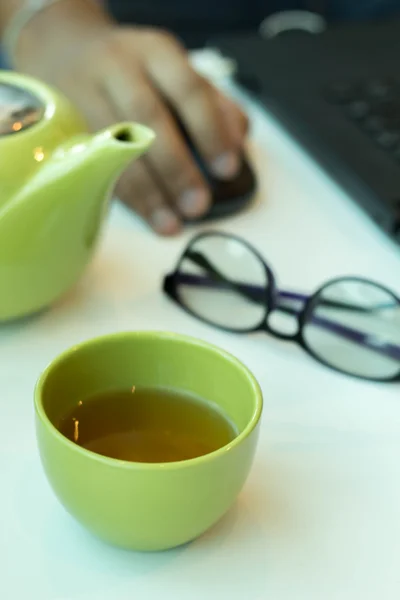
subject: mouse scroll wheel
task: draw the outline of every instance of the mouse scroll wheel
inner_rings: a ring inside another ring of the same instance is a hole
[[[320,15],[310,11],[294,10],[292,11],[283,11],[272,14],[262,21],[259,27],[259,32],[261,36],[267,39],[273,38],[283,33],[294,31],[302,31],[313,34],[318,34],[323,32],[327,26],[326,20]]]

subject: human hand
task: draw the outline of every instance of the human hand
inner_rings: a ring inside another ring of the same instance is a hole
[[[157,135],[155,143],[145,157],[131,165],[123,175],[117,187],[117,196],[144,218],[157,233],[170,236],[180,230],[183,219],[196,219],[208,211],[211,199],[206,183],[195,164],[172,115],[170,108],[177,114],[213,173],[220,178],[233,178],[240,167],[240,156],[247,129],[247,121],[240,109],[191,68],[186,51],[173,36],[157,30],[131,27],[119,27],[100,11],[90,9],[82,14],[82,0],[65,0],[49,7],[33,20],[20,44],[16,66],[55,85],[71,99],[84,115],[91,129],[97,130],[119,121],[129,120],[141,122],[153,128]],[[42,39],[42,47],[38,47],[37,39]]]

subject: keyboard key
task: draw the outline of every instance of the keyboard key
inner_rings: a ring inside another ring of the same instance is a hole
[[[395,90],[395,83],[392,79],[378,78],[376,79],[372,79],[367,82],[365,87],[367,95],[371,98],[378,99],[386,99],[390,97],[394,94]]]
[[[347,105],[346,111],[349,117],[356,120],[365,118],[370,113],[371,109],[371,105],[367,101],[361,100],[356,100]]]
[[[337,82],[330,85],[326,88],[325,96],[328,101],[334,104],[342,104],[347,103],[351,101],[355,98],[356,92],[356,87],[352,83],[344,82]]]
[[[377,135],[376,140],[378,144],[382,147],[386,149],[394,148],[396,146],[400,143],[400,134],[395,131],[382,131]]]
[[[381,116],[377,115],[370,115],[363,123],[365,130],[371,133],[377,133],[385,130],[387,124],[385,118]]]

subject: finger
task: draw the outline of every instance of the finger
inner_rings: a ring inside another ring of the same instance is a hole
[[[172,235],[179,232],[181,225],[179,218],[174,214],[162,192],[153,179],[143,160],[139,160],[132,163],[123,174],[116,187],[116,193],[121,200],[146,220],[154,231],[162,235]],[[85,94],[86,105],[90,106],[87,116],[88,123],[91,129],[95,130],[103,128],[115,123],[118,119],[112,106],[102,95],[100,89]]]
[[[249,120],[244,111],[240,108],[236,102],[218,90],[217,90],[220,109],[227,124],[227,126],[234,136],[238,147],[241,149],[248,134],[249,130]]]
[[[176,42],[167,37],[162,44],[156,45],[151,61],[146,64],[150,77],[170,103],[179,116],[192,137],[194,143],[209,164],[216,176],[224,178],[232,178],[238,171],[240,164],[238,141],[235,129],[239,129],[239,125],[232,127],[222,115],[219,93],[213,86],[193,70],[189,62],[186,54]]]
[[[120,118],[139,121],[153,128],[156,133],[156,139],[146,156],[146,164],[150,165],[153,175],[166,194],[172,207],[180,214],[189,219],[197,218],[207,211],[211,202],[210,193],[203,177],[196,165],[170,113],[159,97],[158,93],[144,75],[139,78],[126,75],[127,70],[123,73],[115,69],[103,83],[104,88],[111,101],[115,106]]]
[[[156,184],[150,172],[145,163],[145,159],[141,159],[132,164],[119,180],[116,190],[118,197],[128,206],[134,209],[143,219],[147,221],[154,231],[161,235],[169,236],[177,234],[181,229],[181,223],[179,219],[167,203],[161,190]]]

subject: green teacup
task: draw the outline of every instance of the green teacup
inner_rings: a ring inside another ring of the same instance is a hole
[[[39,378],[35,393],[37,435],[42,462],[49,481],[58,498],[71,515],[95,535],[112,544],[129,549],[150,551],[168,549],[185,543],[197,537],[219,520],[234,502],[248,475],[256,447],[258,426],[262,409],[262,396],[258,383],[246,367],[227,353],[204,342],[171,333],[147,332],[131,332],[98,338],[74,347],[56,359]],[[230,444],[212,453],[186,461],[167,463],[135,463],[108,458],[84,449],[65,438],[55,427],[78,399],[113,389],[129,388],[133,383],[146,387],[163,386],[193,393],[219,405],[237,426],[239,434]]]

